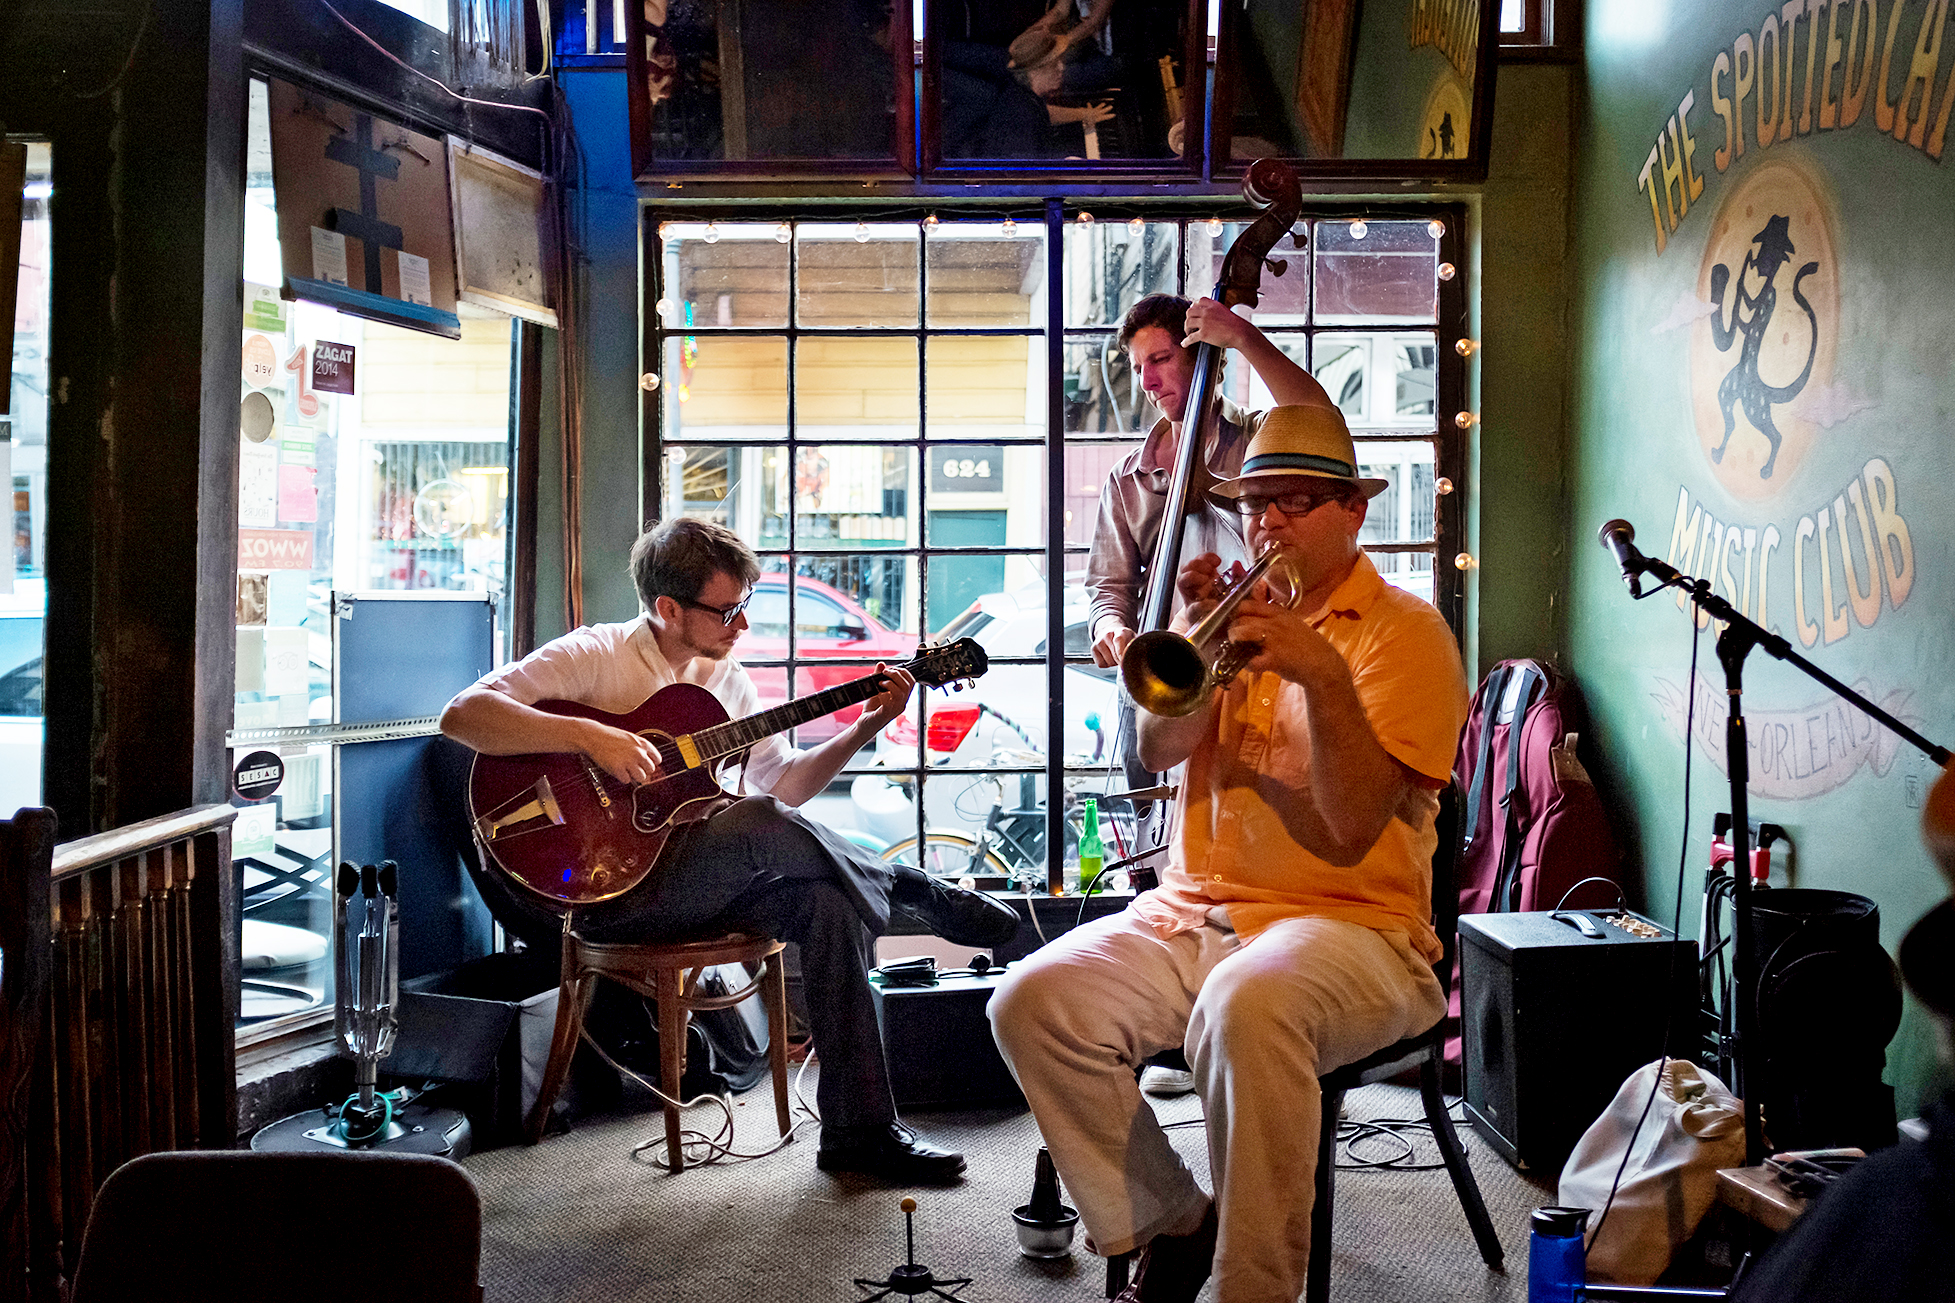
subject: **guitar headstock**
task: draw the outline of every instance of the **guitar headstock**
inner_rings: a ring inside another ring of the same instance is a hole
[[[904,666],[920,682],[930,686],[942,687],[955,681],[973,679],[985,673],[988,668],[988,658],[982,646],[973,639],[966,636],[944,646],[919,646],[917,656]]]

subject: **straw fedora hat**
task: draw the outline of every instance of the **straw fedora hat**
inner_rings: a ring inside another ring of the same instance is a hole
[[[1213,492],[1232,498],[1251,492],[1256,481],[1278,477],[1307,476],[1345,481],[1359,488],[1368,500],[1389,487],[1389,480],[1358,475],[1354,444],[1342,414],[1336,408],[1317,405],[1289,405],[1270,409],[1248,446],[1240,475],[1215,485]]]

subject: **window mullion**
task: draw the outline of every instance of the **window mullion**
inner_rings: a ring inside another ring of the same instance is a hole
[[[1048,366],[1046,375],[1048,412],[1046,602],[1046,667],[1048,688],[1046,842],[1048,891],[1056,896],[1063,891],[1066,793],[1064,769],[1064,585],[1065,581],[1064,474],[1065,431],[1063,358],[1054,352],[1064,335],[1064,217],[1062,200],[1050,199],[1045,202]]]

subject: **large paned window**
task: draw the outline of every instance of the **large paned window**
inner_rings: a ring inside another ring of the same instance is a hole
[[[49,383],[48,352],[51,149],[45,142],[12,146],[0,140],[0,178],[10,183],[23,175],[11,170],[24,162],[8,402],[0,407],[0,484],[8,490],[8,550],[0,566],[0,818],[10,818],[18,808],[41,805],[43,761],[42,663],[45,642],[47,481]],[[0,238],[0,250],[12,251],[14,241]]]
[[[266,84],[251,84],[244,263],[244,369],[241,379],[237,675],[231,744],[237,762],[265,751],[277,757],[284,774],[275,794],[241,794],[233,836],[244,928],[242,1018],[255,1036],[331,1006],[331,975],[332,871],[340,852],[339,746],[377,731],[342,714],[342,685],[366,672],[340,649],[351,598],[376,593],[479,595],[496,606],[497,660],[507,657],[505,578],[510,459],[511,320],[465,305],[458,341],[364,320],[309,301],[283,301]],[[312,359],[323,344],[352,346],[352,382],[343,393],[313,384]],[[431,721],[384,731],[390,739],[433,733]]]
[[[1084,798],[1124,789],[1117,673],[1091,663],[1085,567],[1102,486],[1157,419],[1114,338],[1125,310],[1146,293],[1208,294],[1244,221],[1134,213],[1069,214],[1058,207],[989,219],[652,214],[649,369],[656,372],[657,515],[715,519],[752,544],[764,567],[739,649],[767,706],[861,676],[928,643],[969,636],[985,647],[992,668],[964,692],[930,692],[863,751],[810,813],[885,853],[961,876],[1042,886],[1069,867]],[[1373,504],[1361,539],[1388,580],[1455,612],[1458,576],[1433,562],[1458,550],[1454,407],[1460,306],[1451,264],[1456,210],[1301,220],[1286,276],[1266,279],[1256,323],[1323,383],[1350,423],[1366,473],[1392,482]],[[1232,357],[1222,377],[1226,395],[1255,410],[1272,401],[1244,360]],[[1132,821],[1114,804],[1106,859],[1134,850]],[[801,746],[833,736],[847,713],[801,728]]]

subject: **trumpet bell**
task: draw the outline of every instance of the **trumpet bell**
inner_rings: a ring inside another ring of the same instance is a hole
[[[1164,629],[1138,635],[1124,652],[1121,667],[1123,682],[1137,706],[1160,717],[1181,717],[1192,713],[1202,705],[1209,693],[1210,668],[1196,647],[1188,638]]]

